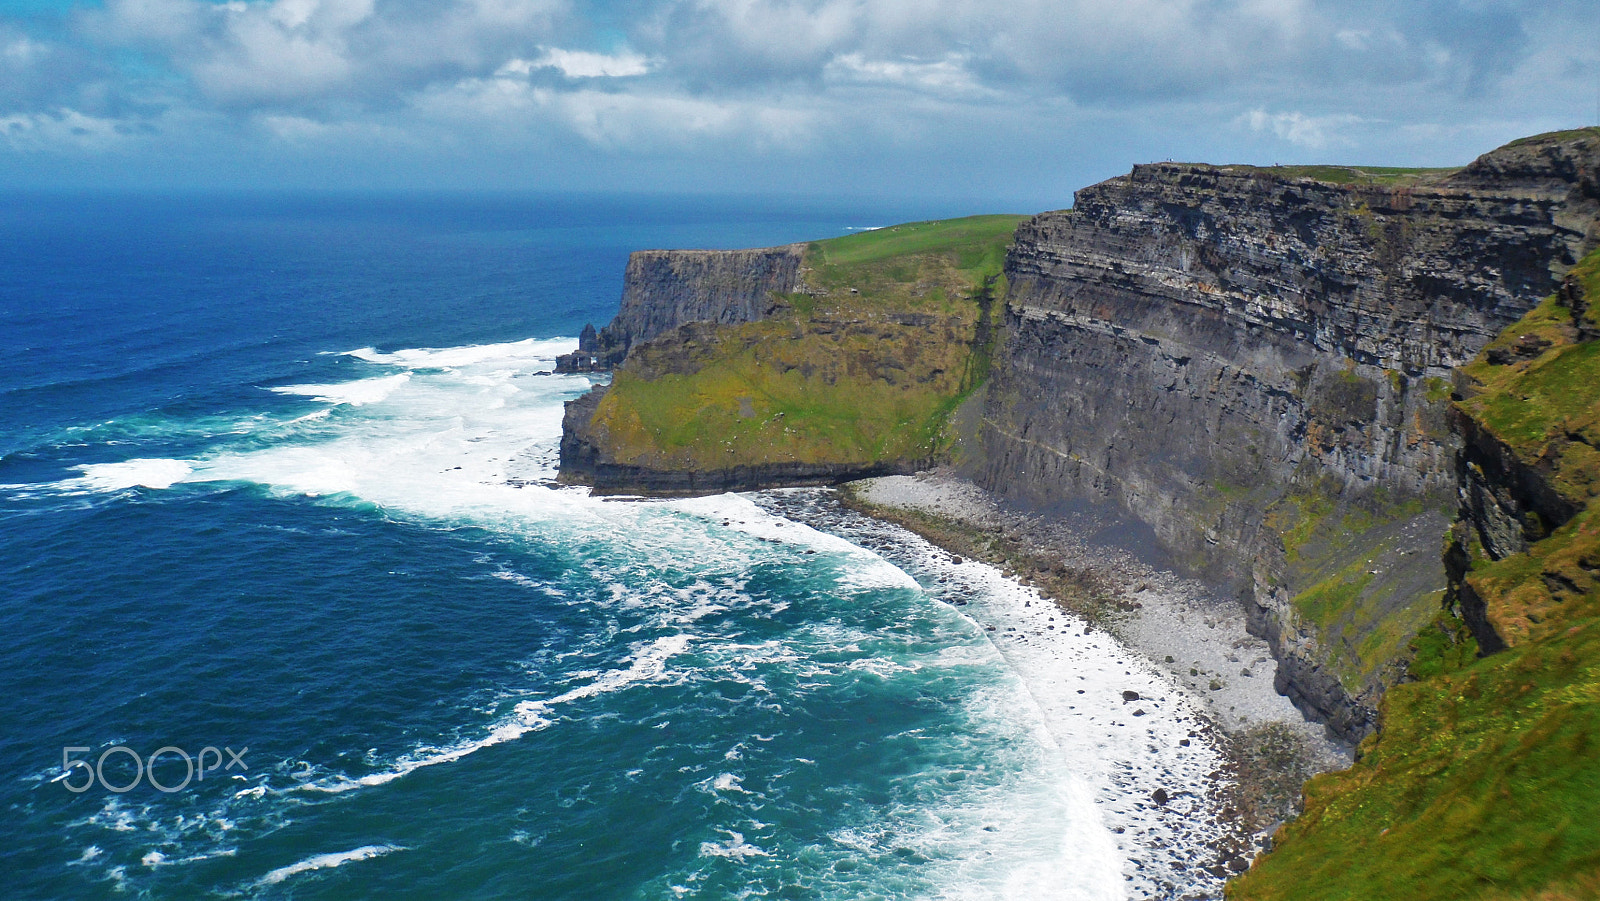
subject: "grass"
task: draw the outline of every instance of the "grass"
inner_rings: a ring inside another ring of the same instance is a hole
[[[1005,289],[1000,267],[1020,216],[981,216],[952,220],[910,223],[809,244],[801,270],[809,292],[783,297],[788,309],[767,320],[718,328],[702,342],[667,336],[633,350],[595,414],[596,432],[615,461],[655,468],[702,469],[785,463],[866,465],[889,461],[917,465],[939,458],[950,446],[950,414],[985,378],[996,332],[990,319],[996,295]]]
[[[1314,553],[1291,564],[1290,572],[1299,584],[1310,584],[1292,597],[1291,604],[1302,626],[1309,626],[1322,644],[1322,657],[1354,696],[1374,688],[1383,671],[1406,651],[1409,642],[1431,619],[1440,606],[1443,589],[1410,596],[1405,587],[1410,580],[1379,579],[1391,550],[1384,527],[1422,513],[1419,501],[1391,506],[1377,515],[1357,509],[1336,517],[1326,514],[1305,533],[1305,542],[1317,541]]]
[[[1484,659],[1455,610],[1441,610],[1411,641],[1410,683],[1391,688],[1382,702],[1382,729],[1363,744],[1360,761],[1348,771],[1319,776],[1306,785],[1304,814],[1278,831],[1274,849],[1228,887],[1228,898],[1242,901],[1385,898],[1407,901],[1554,901],[1600,897],[1600,519],[1591,485],[1573,479],[1594,448],[1570,435],[1587,434],[1600,410],[1600,380],[1593,368],[1598,341],[1575,343],[1570,312],[1546,302],[1490,345],[1507,349],[1527,333],[1548,337],[1552,344],[1529,358],[1494,365],[1484,356],[1467,367],[1474,394],[1457,405],[1459,414],[1473,417],[1547,480],[1583,505],[1576,516],[1525,552],[1492,562],[1465,541],[1474,560],[1463,580],[1486,604],[1509,649]],[[1305,600],[1308,613],[1327,617],[1348,599],[1332,587]],[[1600,275],[1600,256],[1590,255],[1577,273],[1588,285]]]
[[[1600,621],[1589,619],[1553,636],[1477,662],[1457,671],[1391,689],[1384,703],[1384,730],[1365,745],[1362,760],[1349,771],[1321,776],[1307,784],[1304,814],[1278,832],[1275,850],[1229,887],[1230,899],[1420,899],[1529,898],[1546,887],[1600,872]]]
[[[977,318],[951,315],[929,328],[903,328],[887,322],[865,322],[821,332],[816,321],[790,319],[770,320],[723,329],[713,350],[688,373],[669,372],[643,377],[636,368],[622,367],[596,415],[608,430],[617,462],[674,467],[707,468],[756,462],[863,463],[885,459],[927,459],[939,449],[944,417],[957,397]]]
[[[1512,555],[1501,560],[1479,562],[1465,580],[1484,602],[1497,633],[1508,643],[1515,645],[1550,633],[1575,616],[1584,615],[1600,616],[1600,527],[1600,516],[1588,507],[1546,539],[1536,543],[1525,553]]]
[[[1600,127],[1590,126],[1583,128],[1552,132],[1521,138],[1511,142],[1504,146],[1513,147],[1546,143],[1559,143],[1587,135],[1600,137]]]
[[[1600,341],[1577,342],[1573,311],[1559,304],[1553,295],[1486,347],[1485,353],[1463,370],[1472,384],[1470,394],[1456,405],[1528,464],[1549,472],[1548,482],[1560,495],[1580,505],[1600,493],[1600,364]],[[1600,250],[1587,255],[1572,272],[1592,304],[1600,304]],[[1527,343],[1529,336],[1548,345],[1535,355],[1509,363],[1491,364],[1492,355]],[[1585,320],[1597,314],[1590,308]]]
[[[955,254],[959,269],[998,271],[1011,237],[1024,217],[1015,215],[984,215],[963,218],[909,223],[866,231],[847,236],[815,242],[811,246],[820,251],[820,258],[813,261],[820,265],[845,269],[907,256],[930,254]]]
[[[1416,168],[1327,165],[1284,165],[1267,167],[1236,165],[1227,168],[1274,175],[1286,178],[1305,178],[1328,183],[1401,187],[1431,183],[1460,171],[1459,167],[1433,168]]]

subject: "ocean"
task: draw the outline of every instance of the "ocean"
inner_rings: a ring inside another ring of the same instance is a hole
[[[605,323],[616,309],[627,252],[650,247],[748,247],[827,237],[893,222],[985,211],[853,202],[606,196],[20,195],[0,198],[0,849],[0,895],[9,898],[353,898],[746,899],[1207,897],[1218,881],[1197,868],[1212,830],[1196,784],[1219,764],[1184,696],[1138,658],[1062,614],[1049,667],[1007,653],[990,630],[1006,616],[1047,615],[1037,597],[984,566],[958,562],[906,532],[841,511],[817,489],[657,502],[599,498],[553,484],[562,405],[600,378],[548,372],[585,322]],[[1148,699],[1135,721],[1121,692],[1132,684]],[[1147,802],[1159,783],[1174,801]]]

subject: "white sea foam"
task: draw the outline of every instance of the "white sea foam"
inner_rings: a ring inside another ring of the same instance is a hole
[[[402,846],[386,844],[364,846],[347,851],[316,855],[271,871],[258,880],[257,885],[263,886],[279,884],[291,877],[305,872],[338,867],[348,863],[372,859],[398,851],[409,850]]]
[[[368,362],[406,367],[412,369],[440,369],[501,364],[519,366],[529,360],[553,364],[555,356],[575,350],[576,340],[571,338],[550,338],[546,339],[527,339],[515,342],[442,348],[426,348],[404,349],[388,353],[381,353],[370,347],[346,352],[346,355]]]
[[[671,502],[676,509],[716,523],[727,523],[726,527],[757,538],[828,554],[833,560],[844,564],[844,574],[840,583],[841,588],[860,591],[887,588],[918,590],[920,586],[908,573],[871,551],[847,540],[769,512],[744,495],[724,494]]]
[[[188,478],[192,473],[192,465],[184,461],[169,459],[133,459],[123,462],[83,465],[76,468],[84,475],[64,482],[62,488],[89,491],[117,491],[138,487],[165,489]]]
[[[1004,797],[1003,807],[984,810],[988,802],[973,798],[968,806],[997,823],[1059,824],[1052,842],[1048,830],[1032,827],[1026,836],[989,835],[981,846],[1006,860],[1006,866],[975,868],[950,884],[947,898],[1065,898],[1188,897],[1183,891],[1220,892],[1220,881],[1198,867],[1212,857],[1211,842],[1222,834],[1214,820],[1222,756],[1210,743],[1201,704],[1182,686],[1100,630],[1088,630],[1083,622],[991,567],[969,561],[956,565],[950,555],[897,528],[869,523],[854,527],[874,543],[892,546],[894,560],[908,559],[936,596],[964,602],[955,609],[985,635],[1015,679],[994,679],[969,702],[969,713],[978,723],[1011,724],[1033,730],[1031,745],[1048,752],[1032,764],[1012,763],[1039,776],[1032,787]],[[971,833],[973,820],[959,807],[932,812],[952,824],[965,823],[955,834]],[[1011,806],[1036,805],[1019,821]],[[1157,788],[1166,792],[1167,804],[1152,800]]]
[[[556,491],[543,484],[553,477],[564,401],[590,388],[590,377],[546,374],[556,354],[572,349],[571,339],[548,339],[458,348],[401,350],[384,354],[366,348],[349,354],[376,366],[405,368],[339,383],[296,384],[271,389],[277,393],[309,397],[342,408],[341,417],[330,420],[325,409],[290,420],[250,417],[246,442],[219,443],[212,452],[190,460],[139,459],[81,467],[82,476],[54,484],[55,491],[108,492],[134,487],[167,488],[181,482],[246,481],[267,485],[281,492],[314,496],[348,495],[388,507],[432,517],[494,516],[539,520],[560,518],[588,496],[582,491]]]
[[[411,373],[401,373],[394,375],[333,384],[314,384],[279,386],[269,389],[275,393],[290,395],[307,396],[320,402],[358,406],[381,402],[411,380]]]
[[[557,707],[619,690],[635,683],[650,681],[660,678],[666,670],[668,660],[688,647],[692,637],[680,634],[660,638],[646,645],[634,654],[627,668],[603,673],[589,683],[548,699],[521,701],[514,706],[512,714],[495,724],[485,737],[442,748],[425,746],[416,749],[397,760],[387,769],[354,779],[341,775],[305,783],[297,787],[301,790],[336,794],[356,789],[387,784],[423,768],[457,761],[481,750],[518,739],[527,734],[553,725]]]
[[[700,845],[699,854],[703,857],[720,857],[742,859],[754,857],[771,857],[770,853],[747,842],[743,834],[732,830],[717,830],[728,837],[724,842],[704,842]]]

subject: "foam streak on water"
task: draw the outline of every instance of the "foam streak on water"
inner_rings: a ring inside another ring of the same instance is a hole
[[[276,885],[295,875],[316,870],[335,868],[348,863],[367,860],[405,849],[397,846],[385,845],[376,845],[357,848],[348,851],[316,855],[287,866],[270,871],[258,882],[262,886]]]

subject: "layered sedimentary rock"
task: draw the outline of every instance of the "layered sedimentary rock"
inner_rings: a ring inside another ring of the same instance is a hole
[[[625,275],[624,292],[618,316],[598,331],[592,325],[584,329],[577,352],[557,359],[557,370],[567,372],[615,368],[633,347],[691,321],[733,324],[759,320],[774,311],[773,296],[799,291],[803,244],[751,250],[715,251],[650,250],[631,253]]]
[[[1455,499],[1455,444],[1445,422],[1450,373],[1557,287],[1559,276],[1595,243],[1600,199],[1600,133],[1591,131],[1509,144],[1458,172],[1400,184],[1338,184],[1247,168],[1158,163],[1079,192],[1073,210],[1040,215],[1019,230],[1005,270],[1011,286],[1006,329],[971,470],[986,487],[1039,508],[1090,502],[1146,522],[1179,563],[1238,589],[1280,657],[1280,688],[1349,738],[1371,731],[1377,696],[1395,674],[1385,663],[1426,615],[1418,600],[1444,584],[1436,543]]]

